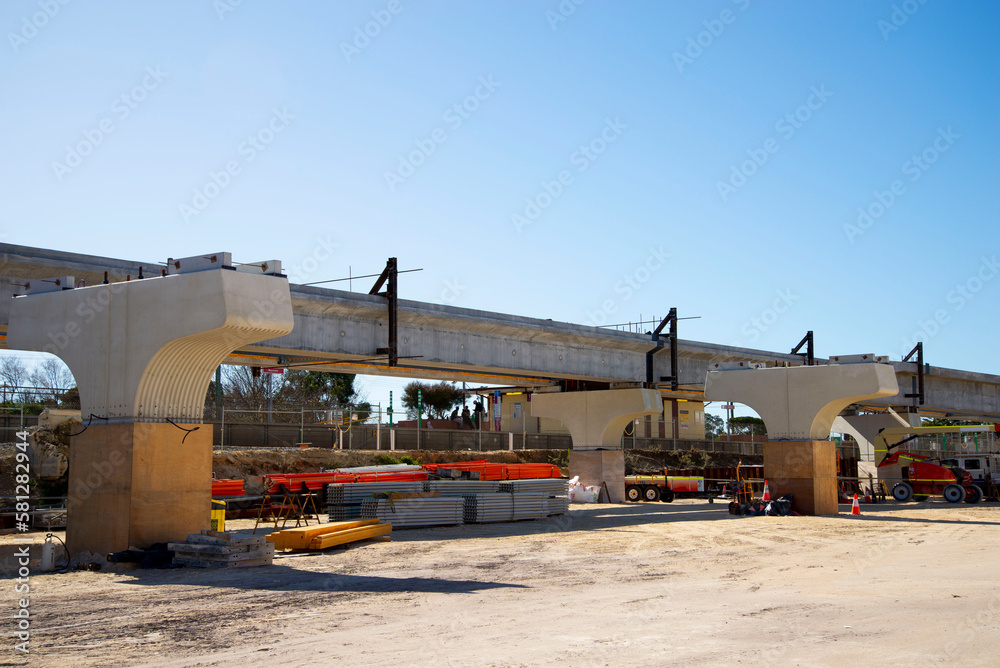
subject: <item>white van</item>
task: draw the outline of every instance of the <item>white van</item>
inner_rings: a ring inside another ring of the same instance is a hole
[[[955,467],[965,469],[972,477],[975,483],[984,486],[987,475],[991,476],[992,481],[1000,486],[1000,454],[981,454],[975,455],[961,454],[954,457],[940,460],[942,465],[948,467]]]

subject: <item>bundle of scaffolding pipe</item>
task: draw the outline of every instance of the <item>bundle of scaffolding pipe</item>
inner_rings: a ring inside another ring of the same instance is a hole
[[[463,516],[466,523],[508,522],[513,520],[514,499],[512,494],[496,493],[485,493],[481,494],[468,494],[464,496]]]
[[[383,499],[362,502],[361,508],[362,518],[378,518],[385,522],[390,522],[394,529],[399,528],[456,525],[463,523],[463,499],[459,497],[431,497],[433,498]]]
[[[329,484],[326,489],[326,500],[328,505],[352,505],[376,498],[376,494],[386,494],[396,492],[424,492],[424,481],[418,481],[406,482],[400,481],[398,482],[377,482]]]
[[[513,507],[512,520],[538,519],[547,517],[546,507],[544,503],[548,496],[546,493],[538,492],[520,492],[516,493],[512,493]]]
[[[570,502],[568,497],[551,497],[544,500],[543,505],[545,509],[546,516],[563,515],[569,512],[569,504]]]
[[[329,522],[337,522],[361,519],[361,504],[355,505],[331,505],[326,508],[329,516]]]
[[[499,483],[499,491],[511,493],[531,492],[536,493],[542,493],[548,496],[568,496],[568,481],[565,479],[548,478],[550,479],[533,479],[511,480],[503,481]]]
[[[429,480],[424,483],[424,491],[431,492],[439,492],[443,496],[462,496],[468,494],[472,494],[495,493],[499,491],[500,481],[444,480]]]

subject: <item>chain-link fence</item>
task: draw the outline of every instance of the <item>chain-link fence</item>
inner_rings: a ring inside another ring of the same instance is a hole
[[[0,443],[8,444],[20,441],[16,436],[17,432],[25,430],[38,425],[39,420],[39,416],[25,413],[25,406],[17,406],[15,407],[0,407]]]

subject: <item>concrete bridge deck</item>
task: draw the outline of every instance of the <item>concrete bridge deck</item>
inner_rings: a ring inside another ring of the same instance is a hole
[[[386,357],[375,352],[388,341],[388,315],[386,299],[376,295],[292,284],[291,293],[295,327],[291,334],[243,348],[229,359],[236,364],[291,367],[352,373],[544,387],[565,379],[590,383],[595,387],[635,387],[646,379],[646,353],[652,346],[649,336],[569,323],[400,299],[398,303],[398,366],[389,366]],[[70,275],[91,285],[103,282],[105,270],[112,282],[138,277],[140,265],[146,276],[157,276],[161,265],[0,243],[0,332],[5,333],[10,312],[9,297],[24,280]],[[925,367],[925,401],[919,412],[976,420],[1000,420],[1000,376],[932,366]],[[699,399],[711,364],[736,361],[801,363],[800,356],[687,340],[678,340],[679,392],[664,391],[664,395]],[[865,406],[904,410],[915,403],[902,395],[911,392],[917,364],[894,362],[900,393],[895,397],[873,400]],[[654,379],[672,374],[667,349],[654,356]],[[260,308],[263,314],[268,308],[268,295],[261,295]],[[52,345],[57,346],[60,332],[51,333]],[[87,311],[79,317],[95,317]]]

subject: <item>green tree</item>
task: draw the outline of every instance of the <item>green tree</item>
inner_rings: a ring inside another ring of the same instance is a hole
[[[291,395],[299,394],[303,402],[316,402],[322,404],[333,404],[346,405],[354,403],[358,398],[358,392],[354,386],[355,375],[315,371],[291,370],[285,374],[284,380],[287,387],[287,393]]]
[[[405,386],[402,399],[402,403],[407,412],[408,417],[415,418],[417,414],[418,400],[418,389],[422,395],[422,409],[432,417],[439,418],[447,417],[452,408],[462,403],[464,396],[460,389],[456,386],[446,382],[432,384],[413,381]]]
[[[705,413],[705,429],[706,437],[711,438],[715,438],[725,433],[725,422],[721,417],[711,414]]]
[[[922,427],[936,427],[959,426],[975,424],[981,424],[978,422],[972,422],[940,418],[923,418],[921,424]]]
[[[729,419],[729,426],[732,434],[763,435],[767,434],[764,421],[760,417],[742,416]]]

